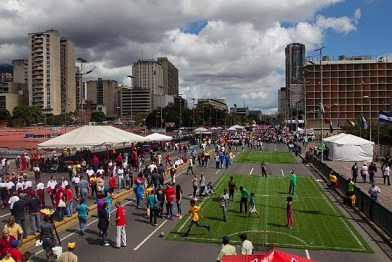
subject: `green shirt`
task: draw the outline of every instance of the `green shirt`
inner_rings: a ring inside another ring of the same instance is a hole
[[[291,174],[290,180],[292,185],[296,186],[297,176],[294,172],[293,174]]]
[[[349,192],[353,192],[354,190],[355,183],[353,181],[350,181],[349,185],[348,183],[348,190]]]
[[[248,197],[250,194],[244,187],[243,190],[240,190],[241,193],[241,197],[244,198],[248,198]]]

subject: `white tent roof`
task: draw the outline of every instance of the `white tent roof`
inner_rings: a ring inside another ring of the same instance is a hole
[[[339,133],[339,134],[333,136],[327,137],[322,140],[325,142],[329,142],[334,140],[342,136],[346,136],[348,134],[343,133]]]
[[[234,129],[239,130],[237,129],[243,130],[246,128],[243,126],[238,125],[234,125],[230,127],[229,130]]]
[[[146,140],[151,141],[166,141],[174,139],[170,136],[168,136],[158,133],[154,133],[152,134],[151,134],[145,137]]]
[[[330,140],[324,139],[329,150],[328,159],[335,161],[371,161],[373,158],[373,150],[374,142],[365,139],[349,134],[342,134],[327,138]]]
[[[375,143],[370,141],[354,135],[341,133],[343,134],[339,134],[329,138],[331,139],[326,141],[332,142],[336,144],[343,145],[351,144],[358,145],[373,144]]]
[[[61,148],[65,147],[72,148],[79,148],[83,147],[92,148],[106,145],[110,145],[114,146],[132,142],[138,142],[147,141],[144,137],[134,134],[112,126],[84,126],[70,132],[49,140],[42,143],[38,144],[38,148]]]

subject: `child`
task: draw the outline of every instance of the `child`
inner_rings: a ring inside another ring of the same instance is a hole
[[[249,204],[250,208],[248,217],[250,217],[251,213],[256,213],[257,217],[260,218],[260,216],[256,209],[255,202],[254,193],[251,193],[250,195],[250,199]]]
[[[287,225],[289,229],[293,229],[292,228],[294,224],[293,213],[292,206],[292,202],[293,198],[290,196],[288,196],[287,199],[286,213],[287,215]]]

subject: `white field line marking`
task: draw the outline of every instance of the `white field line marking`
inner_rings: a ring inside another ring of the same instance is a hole
[[[305,250],[306,258],[309,259],[310,259],[309,251],[306,249]]]
[[[222,169],[218,169],[215,173],[216,174],[218,174],[221,170]]]
[[[12,213],[7,213],[7,214],[0,216],[0,218],[7,217],[5,216],[10,216],[11,214]]]
[[[283,177],[284,175],[285,177],[283,169],[281,169],[281,173]]]
[[[152,235],[156,233],[168,220],[166,220],[163,222],[152,232],[141,242],[133,249],[135,251],[139,249],[142,245],[150,239]]]
[[[333,211],[339,218],[339,219],[345,225],[347,229],[357,242],[362,248],[362,250],[365,250],[365,248],[361,242],[355,234],[348,225],[345,220],[340,215],[332,205],[328,199],[326,199],[326,197],[321,194],[321,192],[320,191],[320,195],[322,195],[324,199],[328,204]],[[314,186],[317,186],[314,181],[313,179],[310,179]]]
[[[264,211],[265,216],[264,231],[265,233],[267,230],[267,216],[268,202],[268,198],[266,198],[265,203],[265,210],[264,208],[265,212]],[[267,178],[267,182],[265,188],[268,188],[268,181],[269,181]]]
[[[251,175],[254,169],[255,168],[252,168],[249,174],[250,175]]]

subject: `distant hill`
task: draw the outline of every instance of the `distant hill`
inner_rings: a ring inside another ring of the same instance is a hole
[[[1,64],[0,67],[0,74],[3,73],[13,73],[13,69],[12,65],[5,64]]]

